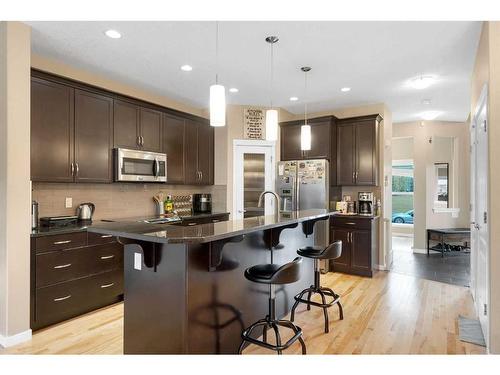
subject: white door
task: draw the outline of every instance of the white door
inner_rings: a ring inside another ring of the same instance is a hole
[[[485,86],[480,97],[472,122],[474,134],[474,164],[471,172],[473,185],[471,189],[474,193],[472,204],[471,249],[471,266],[473,265],[471,285],[473,285],[474,291],[475,306],[487,344],[489,327],[488,321],[489,311],[489,235],[488,212],[488,169],[489,165],[488,154],[488,133],[487,110],[487,87]]]
[[[245,140],[234,140],[233,146],[233,219],[241,219],[251,214],[248,210],[257,208],[256,205],[257,199],[261,192],[265,190],[269,190],[274,191],[275,183],[275,159],[274,161],[275,147],[274,142]],[[268,193],[265,198],[263,215],[272,215],[274,212],[274,198]],[[255,174],[263,175],[263,183],[258,187],[252,186],[245,186],[245,181],[248,185],[248,180],[255,180]],[[256,173],[254,164],[262,159],[263,165],[259,172]],[[253,161],[248,164],[248,160]]]

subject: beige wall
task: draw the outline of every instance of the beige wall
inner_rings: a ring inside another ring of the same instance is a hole
[[[411,137],[413,142],[414,176],[415,181],[414,192],[414,208],[415,212],[414,227],[414,248],[421,249],[426,249],[426,228],[469,227],[469,204],[470,200],[469,185],[469,154],[468,150],[469,136],[467,123],[453,122],[427,121],[419,122],[399,123],[393,125],[393,137]],[[434,182],[434,163],[443,161],[452,164],[455,180],[452,186],[455,192],[453,196],[456,208],[460,208],[459,216],[454,219],[450,213],[433,213],[433,197],[431,193]],[[438,137],[452,137],[456,139],[457,160],[452,163],[452,160],[443,160],[444,156],[448,157],[451,150],[449,146],[447,155],[443,155]],[[433,143],[429,143],[429,137],[433,137]]]
[[[379,187],[342,187],[342,195],[351,195],[355,200],[359,191],[369,191],[373,192],[375,196],[381,200],[382,210],[382,216],[380,220],[379,237],[380,238],[378,258],[376,262],[379,269],[389,269],[392,262],[391,220],[392,204],[391,194],[392,168],[392,147],[391,143],[392,135],[392,113],[388,107],[382,103],[368,105],[355,107],[344,108],[308,114],[308,118],[332,115],[340,119],[345,118],[375,114],[380,114],[383,118],[380,128],[379,143],[380,160],[379,165]],[[303,119],[303,114],[289,116],[294,120],[298,120]]]
[[[27,332],[29,337],[30,265],[30,146],[29,142],[30,136],[30,29],[26,25],[16,22],[0,22],[0,343],[9,344],[10,337]]]

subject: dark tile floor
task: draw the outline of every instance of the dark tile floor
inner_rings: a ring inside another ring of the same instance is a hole
[[[409,248],[404,249],[404,241],[397,241],[394,251],[392,270],[394,272],[400,273],[431,280],[447,283],[463,286],[469,286],[470,280],[470,254],[462,252],[447,252],[443,259],[440,253],[432,252],[429,257],[425,254],[417,254],[412,252],[410,243]]]

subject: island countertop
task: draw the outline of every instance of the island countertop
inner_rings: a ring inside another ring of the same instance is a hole
[[[161,243],[205,243],[250,233],[259,230],[264,230],[322,218],[330,216],[334,213],[325,209],[310,209],[281,214],[277,217],[273,215],[253,217],[237,220],[232,220],[215,223],[200,224],[195,226],[183,226],[182,223],[166,224],[152,224],[134,221],[126,221],[106,223],[100,223],[93,225],[87,229],[90,232],[105,234],[142,241]]]

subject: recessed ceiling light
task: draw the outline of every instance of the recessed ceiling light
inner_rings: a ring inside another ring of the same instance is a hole
[[[194,70],[193,69],[192,66],[188,65],[182,65],[180,69],[187,72],[190,71]]]
[[[344,87],[340,89],[342,90],[340,91],[344,92],[348,92],[352,89],[349,87]]]
[[[232,93],[236,93],[239,92],[239,89],[235,88],[231,88],[228,90]]]
[[[113,39],[116,39],[121,38],[121,33],[120,33],[117,31],[112,29],[108,29],[110,30],[105,31],[105,35]]]
[[[439,111],[428,111],[421,113],[420,116],[423,120],[430,121],[435,119],[442,113]]]
[[[429,105],[431,104],[431,100],[429,99],[423,99],[422,102],[423,105]]]
[[[410,86],[416,89],[424,89],[430,86],[435,83],[435,78],[431,76],[420,76],[410,80],[409,85],[410,83]]]
[[[291,101],[298,101],[298,97],[293,96],[288,99]]]

